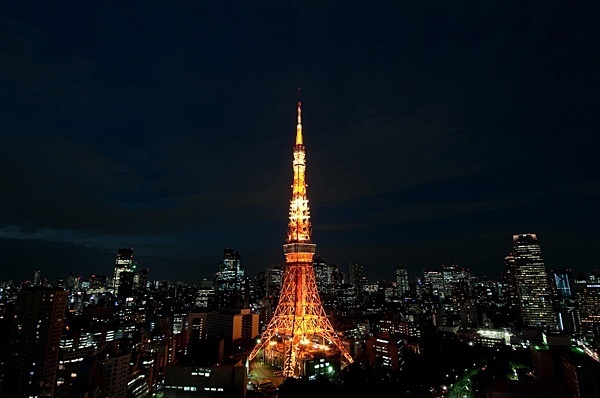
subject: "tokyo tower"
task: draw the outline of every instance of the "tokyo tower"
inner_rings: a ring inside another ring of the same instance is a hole
[[[308,360],[312,360],[336,353],[341,354],[349,364],[354,361],[334,330],[322,306],[316,282],[313,266],[313,259],[316,245],[311,242],[311,227],[305,176],[306,165],[301,122],[301,101],[298,97],[297,108],[297,126],[293,156],[293,173],[292,196],[290,203],[287,239],[283,247],[286,261],[278,304],[268,325],[250,354],[249,361],[253,360],[260,350],[264,350],[263,355],[278,358],[282,365],[284,377],[303,376],[307,374],[303,364]]]

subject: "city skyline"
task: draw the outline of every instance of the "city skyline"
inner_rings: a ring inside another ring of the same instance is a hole
[[[336,263],[329,263],[319,256],[315,256],[314,263],[333,265],[339,271],[344,275],[344,280],[348,283],[353,266],[360,265],[363,276],[371,283],[379,283],[383,282],[390,283],[397,282],[397,267],[404,269],[408,276],[407,283],[411,284],[423,278],[428,271],[443,271],[445,267],[449,267],[467,270],[474,279],[495,281],[499,282],[505,277],[506,269],[506,260],[514,255],[514,251],[510,251],[503,260],[505,264],[494,273],[480,274],[467,267],[451,262],[442,263],[422,268],[409,267],[401,263],[397,264],[390,270],[385,269],[386,276],[372,277],[370,266],[355,262],[345,267]],[[227,258],[230,252],[234,254],[245,271],[245,278],[254,278],[260,273],[268,272],[271,267],[285,267],[285,263],[275,263],[268,266],[263,269],[247,270],[243,263],[242,256],[235,248],[228,247],[223,249],[215,264],[207,265],[208,273],[194,278],[163,278],[153,277],[150,269],[136,259],[143,256],[132,256],[134,273],[138,273],[142,270],[151,276],[149,280],[158,280],[176,282],[192,283],[209,280],[214,281],[221,265]],[[90,280],[95,276],[104,275],[110,279],[114,278],[115,265],[122,251],[134,251],[133,248],[119,248],[113,256],[109,267],[102,266],[102,269],[93,270],[87,274],[81,272],[77,269],[72,269],[63,274],[49,275],[46,269],[40,268],[33,269],[30,275],[25,275],[16,279],[8,278],[0,279],[4,281],[11,280],[18,283],[25,282],[33,282],[37,277],[51,284],[74,275],[82,280]],[[548,278],[548,282],[552,282],[553,272],[567,272],[575,280],[587,274],[592,274],[600,272],[600,268],[595,268],[588,270],[575,267],[548,267],[545,263],[543,254],[541,257],[543,266]],[[535,233],[513,234],[513,239],[520,235],[536,235]]]
[[[570,268],[580,273],[598,269],[600,241],[598,130],[600,123],[600,56],[599,29],[600,4],[592,2],[509,2],[499,4],[422,2],[418,4],[345,2],[322,4],[300,1],[275,6],[153,3],[141,7],[110,1],[99,4],[39,2],[34,6],[11,1],[0,4],[0,131],[5,141],[0,153],[0,243],[1,279],[27,279],[38,269],[53,280],[73,272],[85,277],[103,271],[110,275],[118,248],[133,248],[138,266],[150,269],[151,279],[196,280],[213,275],[226,247],[237,250],[249,275],[286,262],[281,249],[285,241],[297,87],[302,89],[303,119],[308,168],[307,180],[316,255],[345,271],[351,263],[362,263],[370,280],[393,279],[395,266],[403,263],[411,273],[449,263],[471,269],[474,275],[498,279],[515,234],[536,233],[548,269]]]

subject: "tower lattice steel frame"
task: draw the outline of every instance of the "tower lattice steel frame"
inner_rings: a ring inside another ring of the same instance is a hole
[[[278,304],[271,319],[260,340],[250,353],[249,360],[253,360],[261,349],[275,349],[283,352],[283,377],[301,376],[303,372],[300,366],[303,360],[313,357],[320,352],[336,348],[349,364],[354,361],[333,328],[323,308],[317,287],[313,265],[313,259],[316,245],[311,242],[311,227],[305,176],[306,163],[305,148],[303,141],[301,117],[301,102],[298,96],[297,109],[297,127],[293,157],[293,169],[294,173],[288,223],[287,240],[283,247],[286,261]]]

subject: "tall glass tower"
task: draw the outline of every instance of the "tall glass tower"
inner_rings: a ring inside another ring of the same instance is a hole
[[[113,283],[114,293],[118,294],[119,289],[123,283],[126,278],[124,274],[129,273],[133,274],[136,266],[134,262],[133,253],[133,248],[119,248],[116,257],[114,272]]]
[[[238,252],[231,248],[226,248],[224,251],[223,260],[220,262],[218,271],[215,275],[215,290],[218,308],[242,308],[242,299],[244,287],[245,269],[241,262],[241,257]]]
[[[552,292],[553,291],[545,266],[541,250],[536,234],[528,233],[513,235],[514,281],[516,288],[519,312],[523,328],[531,328],[549,331],[557,330],[557,324],[556,315],[553,309]]]
[[[408,269],[401,264],[396,266],[395,273],[398,294],[402,296],[406,292],[410,291],[409,280]]]

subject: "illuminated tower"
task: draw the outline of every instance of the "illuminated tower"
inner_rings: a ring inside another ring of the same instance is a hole
[[[305,176],[306,165],[301,122],[301,102],[298,98],[297,109],[297,127],[293,157],[293,173],[292,196],[290,204],[287,240],[283,247],[286,261],[278,304],[271,319],[260,340],[248,357],[251,362],[262,348],[266,356],[276,354],[282,361],[284,377],[301,376],[306,375],[305,362],[326,356],[328,352],[339,352],[349,364],[354,361],[334,330],[322,306],[316,282],[313,266],[313,259],[316,245],[311,242],[311,228]]]

